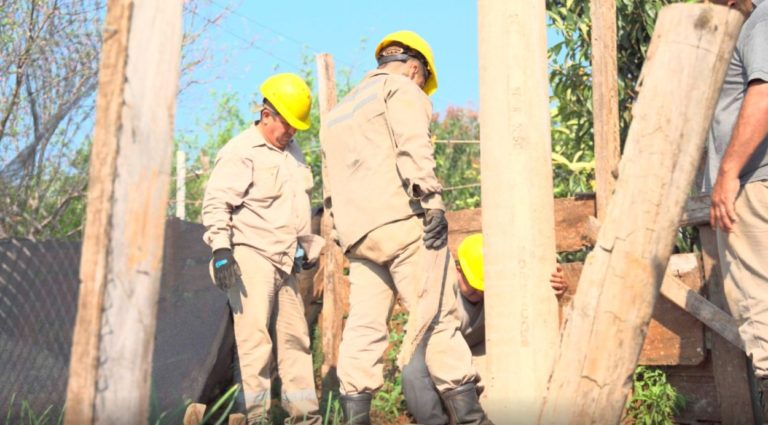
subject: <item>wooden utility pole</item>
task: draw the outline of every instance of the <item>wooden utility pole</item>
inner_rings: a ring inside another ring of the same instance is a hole
[[[737,11],[710,4],[674,4],[661,9],[642,73],[638,100],[633,109],[634,118],[626,144],[617,185],[595,247],[587,260],[564,332],[540,420],[541,424],[618,424],[654,305],[672,249],[680,216],[702,154],[706,135],[728,62],[744,16]]]
[[[343,325],[344,306],[348,297],[348,291],[345,278],[342,272],[344,257],[340,248],[332,239],[332,224],[330,211],[326,208],[321,221],[321,234],[327,241],[325,246],[322,266],[323,292],[322,328],[323,362],[321,372],[325,381],[329,371],[335,370]],[[325,122],[328,112],[337,104],[336,86],[334,74],[334,64],[332,55],[325,53],[316,55],[316,62],[318,70],[318,95],[321,123]],[[323,165],[323,181],[328,182],[325,168]],[[335,381],[336,377],[332,375],[331,380]]]
[[[554,209],[551,162],[550,119],[548,89],[545,0],[536,0],[531,2],[478,0],[479,42],[481,157],[483,210],[485,305],[488,374],[484,377],[489,393],[485,406],[491,419],[497,423],[534,423],[545,391],[558,339],[558,307],[548,282],[555,265]]]
[[[591,56],[592,64],[593,110],[596,187],[597,216],[600,220],[604,219],[608,202],[615,188],[620,156],[620,145],[618,103],[618,84],[616,22],[616,1],[590,0],[592,24],[592,52]]]
[[[165,221],[168,202],[173,122],[178,81],[182,30],[182,0],[109,0],[107,9],[99,74],[95,131],[91,156],[87,212],[80,269],[80,286],[77,317],[74,333],[64,421],[68,424],[145,424],[148,418],[152,357],[161,271]]]

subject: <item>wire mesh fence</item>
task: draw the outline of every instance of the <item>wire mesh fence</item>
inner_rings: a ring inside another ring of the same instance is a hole
[[[77,310],[81,243],[59,241],[35,242],[25,240],[0,239],[0,415],[16,423],[22,411],[10,406],[27,403],[33,412],[42,412],[50,408],[56,418],[65,402],[72,338]],[[232,335],[226,296],[211,284],[208,272],[210,250],[202,241],[203,226],[172,219],[167,224],[152,374],[152,418],[163,416],[163,423],[180,423],[186,401],[208,402],[218,396],[231,381]]]

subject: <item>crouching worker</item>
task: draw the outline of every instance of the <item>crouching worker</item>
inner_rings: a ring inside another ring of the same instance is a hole
[[[461,319],[460,330],[472,352],[474,364],[482,377],[485,351],[484,291],[483,271],[482,234],[474,234],[464,239],[459,245],[457,251],[457,278],[452,291],[446,291],[445,303],[455,303]],[[446,406],[432,382],[424,358],[424,347],[420,346],[407,365],[403,367],[401,381],[408,410],[419,425],[441,425],[450,423],[447,408],[452,409],[456,406]],[[568,285],[558,264],[555,272],[551,274],[550,283],[555,295],[559,297],[566,292]],[[477,396],[471,393],[468,398]]]
[[[260,119],[230,141],[220,150],[204,196],[202,216],[206,231],[204,239],[213,251],[212,274],[216,285],[227,293],[233,317],[236,352],[234,376],[241,386],[237,407],[246,411],[248,424],[266,423],[270,398],[273,345],[282,386],[281,405],[290,415],[286,423],[321,424],[313,374],[309,335],[304,315],[303,304],[297,285],[296,272],[313,264],[323,244],[322,238],[311,234],[310,192],[313,180],[301,150],[293,138],[296,131],[310,128],[311,90],[301,78],[293,74],[278,74],[268,78],[259,88],[264,98]]]

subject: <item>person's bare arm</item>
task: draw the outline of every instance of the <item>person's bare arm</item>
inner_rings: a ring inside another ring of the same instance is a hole
[[[728,147],[721,162],[717,178],[711,194],[710,222],[713,227],[718,227],[727,232],[731,231],[736,220],[734,208],[735,200],[740,186],[739,173],[760,144],[768,134],[768,82],[760,80],[750,82]]]

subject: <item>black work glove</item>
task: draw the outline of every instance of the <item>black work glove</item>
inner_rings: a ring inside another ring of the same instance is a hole
[[[425,214],[424,223],[424,236],[423,238],[426,248],[436,250],[443,248],[447,244],[448,230],[448,223],[445,217],[445,211],[438,209],[428,209]]]
[[[238,278],[242,274],[230,248],[221,248],[213,251],[213,257],[214,279],[217,287],[225,291],[235,286]]]
[[[313,268],[316,264],[317,260],[313,261],[309,261],[303,248],[300,244],[298,244],[294,259],[293,273],[297,274],[304,270],[308,270]]]

